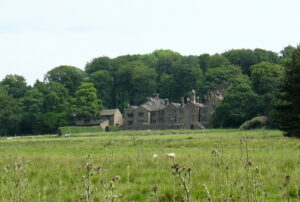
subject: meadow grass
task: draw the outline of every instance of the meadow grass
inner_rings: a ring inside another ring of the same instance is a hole
[[[280,130],[257,130],[245,131],[233,130],[198,130],[142,131],[127,131],[100,133],[90,137],[88,133],[77,134],[67,138],[56,136],[36,137],[0,138],[0,201],[162,201],[300,201],[300,139],[282,137]],[[167,158],[165,154],[173,151],[177,156],[173,159]],[[158,154],[158,158],[153,158],[153,153]]]

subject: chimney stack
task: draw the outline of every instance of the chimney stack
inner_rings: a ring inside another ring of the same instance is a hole
[[[185,106],[184,105],[184,97],[181,97],[181,107]]]
[[[194,89],[192,90],[191,101],[192,103],[196,103],[196,94]]]
[[[153,96],[157,101],[159,98],[159,94],[158,93],[154,93]]]
[[[165,105],[168,105],[169,103],[169,99],[166,98],[165,101]]]

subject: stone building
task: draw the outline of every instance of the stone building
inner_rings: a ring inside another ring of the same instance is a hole
[[[124,112],[124,121],[121,130],[126,130],[130,129],[134,130],[153,129],[201,129],[209,127],[209,121],[212,113],[216,105],[222,101],[223,97],[222,93],[225,93],[225,91],[215,90],[210,91],[204,99],[205,104],[201,103],[199,97],[196,97],[196,94],[194,90],[191,93],[191,97],[187,99],[186,103],[182,97],[181,99],[181,103],[175,103],[171,102],[167,99],[160,99],[157,93],[152,97],[148,97],[146,101],[142,105],[138,106],[129,106]]]
[[[75,121],[76,126],[96,126],[98,125],[105,129],[109,126],[119,126],[123,124],[123,120],[122,113],[118,110],[120,109],[103,109],[100,113],[100,114],[99,118],[90,120],[91,121],[85,122],[83,120],[79,120]]]

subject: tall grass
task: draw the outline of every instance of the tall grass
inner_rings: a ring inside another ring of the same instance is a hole
[[[102,127],[98,126],[90,126],[86,127],[82,126],[69,126],[65,127],[60,127],[59,130],[59,134],[62,135],[69,134],[67,135],[71,134],[88,133],[98,133],[103,131]]]
[[[295,201],[300,200],[300,144],[299,140],[282,137],[279,131],[258,130],[248,131],[209,131],[191,134],[173,134],[161,131],[153,135],[125,135],[122,131],[111,136],[60,138],[36,138],[0,139],[0,201],[127,201],[284,201]],[[176,152],[176,158],[172,159],[165,156],[169,152]],[[153,158],[153,153],[158,154],[158,158]]]

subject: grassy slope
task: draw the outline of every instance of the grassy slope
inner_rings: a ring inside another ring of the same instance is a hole
[[[178,162],[180,166],[192,168],[191,179],[191,198],[195,201],[206,200],[210,198],[217,201],[227,199],[234,201],[249,200],[264,200],[275,201],[280,200],[284,197],[294,200],[299,199],[300,171],[300,140],[281,137],[280,131],[264,130],[243,131],[237,130],[204,130],[202,131],[128,131],[107,133],[94,137],[73,137],[69,138],[53,137],[46,137],[10,139],[0,139],[0,200],[5,201],[9,199],[24,198],[31,201],[73,201],[78,198],[88,196],[81,193],[86,193],[88,187],[94,190],[91,195],[92,199],[102,199],[106,201],[116,195],[118,200],[145,201],[155,201],[156,197],[162,201],[183,200],[183,190],[178,177],[173,176],[171,166]],[[87,167],[82,166],[87,162],[91,162],[93,169],[101,165],[101,172],[91,171],[93,175],[87,179]],[[164,154],[168,152],[176,152],[176,159],[167,159]],[[117,175],[121,177],[118,182],[110,184],[110,179]],[[158,195],[154,196],[151,189],[155,184],[158,188]],[[157,161],[152,158],[153,152],[159,155]],[[218,149],[218,155],[211,154],[214,148]],[[16,186],[18,190],[28,190],[23,192],[13,191]],[[251,160],[251,166],[244,166]],[[288,174],[292,180],[285,179]],[[90,159],[86,158],[90,153]]]

